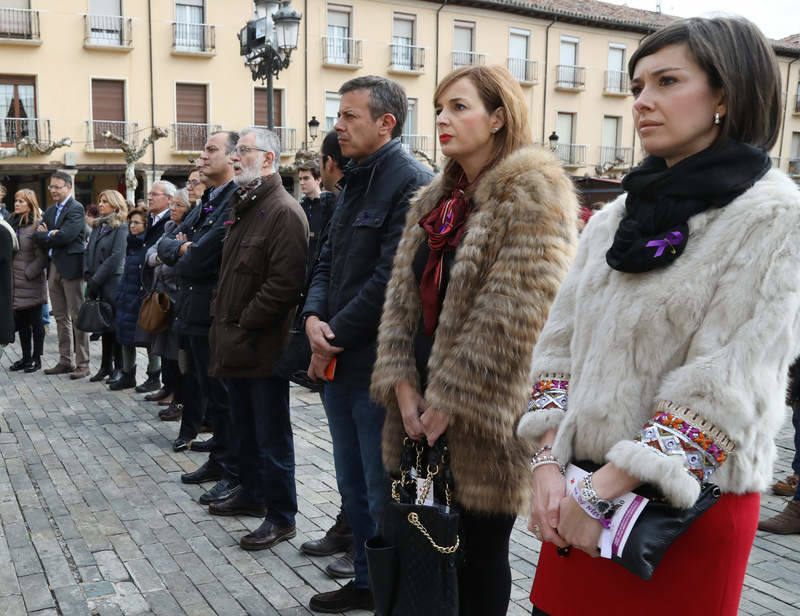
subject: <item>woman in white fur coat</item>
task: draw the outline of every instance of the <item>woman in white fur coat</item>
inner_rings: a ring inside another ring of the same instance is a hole
[[[535,443],[530,529],[544,541],[531,596],[535,613],[553,616],[647,614],[735,616],[758,519],[759,491],[769,485],[775,453],[774,438],[784,419],[785,374],[800,331],[800,244],[795,240],[800,223],[800,191],[781,171],[773,170],[767,153],[778,138],[782,98],[777,63],[768,42],[752,23],[736,18],[692,19],[678,21],[647,38],[630,59],[634,122],[649,157],[622,181],[626,193],[592,217],[582,236],[576,261],[560,290],[534,351],[530,377],[534,384],[529,410],[518,425],[518,434]],[[669,547],[651,580],[643,581],[612,560],[599,558],[598,542],[618,497],[646,483],[660,489],[667,501],[678,507],[691,507],[707,480],[719,485],[723,496]],[[602,466],[586,480],[567,486],[559,465],[585,460]]]

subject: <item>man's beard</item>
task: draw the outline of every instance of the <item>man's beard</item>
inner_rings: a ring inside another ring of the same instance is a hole
[[[257,163],[250,166],[239,164],[242,173],[234,175],[234,183],[238,186],[242,187],[261,177],[261,161],[257,161]]]

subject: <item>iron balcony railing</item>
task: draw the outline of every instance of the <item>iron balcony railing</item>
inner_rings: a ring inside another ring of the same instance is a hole
[[[622,71],[609,71],[605,71],[605,83],[604,92],[615,94],[629,94],[629,77],[627,73]]]
[[[796,179],[800,179],[800,158],[793,158],[789,160],[788,172],[791,177]]]
[[[429,135],[402,134],[401,137],[401,144],[409,153],[414,154],[418,151],[427,152]]]
[[[84,44],[94,46],[128,47],[132,46],[132,18],[120,16],[94,15],[86,14],[84,18]]]
[[[524,83],[534,83],[538,81],[538,66],[536,61],[524,58],[515,58],[509,57],[507,60],[508,69],[517,80]]]
[[[390,66],[393,70],[408,71],[421,71],[424,69],[425,55],[425,50],[423,47],[399,44],[390,44],[391,56]]]
[[[135,139],[138,128],[138,122],[114,121],[99,120],[91,121],[85,121],[86,127],[86,148],[89,150],[101,150],[118,149],[119,145],[115,141],[102,136],[107,131],[121,138],[127,143],[131,144]]]
[[[586,145],[580,144],[564,144],[558,143],[556,149],[557,154],[562,164],[569,166],[584,166],[586,154]]]
[[[0,120],[0,143],[6,147],[15,145],[18,141],[25,137],[31,137],[41,144],[47,144],[52,143],[51,134],[51,120],[40,118],[23,118],[7,117]]]
[[[633,147],[603,146],[600,149],[600,165],[609,165],[613,164],[614,167],[631,167],[633,158]]]
[[[173,51],[184,52],[196,52],[210,53],[215,51],[215,26],[207,24],[200,24],[177,22],[173,22]]]
[[[0,8],[0,39],[30,40],[37,41],[40,39],[40,28],[39,11],[30,9]]]
[[[362,40],[346,37],[342,37],[322,36],[323,58],[323,62],[326,64],[349,66],[362,66]]]
[[[486,61],[486,57],[485,54],[471,51],[458,51],[454,50],[452,53],[452,66],[454,70],[463,67],[467,66],[484,65]]]
[[[585,67],[569,65],[556,65],[557,72],[556,87],[567,89],[584,89],[585,85]]]
[[[296,139],[296,129],[282,126],[275,126],[274,129],[280,140],[281,150],[283,152],[293,152],[297,150]]]
[[[177,152],[198,152],[202,151],[208,138],[211,133],[221,130],[221,125],[206,123],[172,123],[172,149]]]

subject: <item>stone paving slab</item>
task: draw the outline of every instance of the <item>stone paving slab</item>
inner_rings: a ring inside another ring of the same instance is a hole
[[[327,421],[317,395],[298,387],[291,390],[292,419],[295,437],[299,509],[296,538],[269,551],[250,553],[238,548],[238,539],[261,523],[255,518],[216,518],[195,502],[204,487],[180,484],[180,473],[196,469],[207,457],[195,452],[172,453],[171,446],[178,424],[158,421],[158,407],[131,391],[115,392],[86,380],[72,381],[63,376],[9,373],[6,367],[19,357],[17,347],[7,347],[0,369],[0,536],[0,616],[125,616],[141,614],[164,616],[308,616],[307,600],[317,592],[335,589],[342,582],[330,579],[323,571],[332,558],[309,558],[298,551],[301,542],[320,537],[332,523],[339,507]],[[759,532],[750,557],[739,614],[745,616],[800,615],[800,535],[780,537]],[[511,537],[512,601],[507,614],[517,616],[530,615],[528,596],[541,547],[519,518]],[[794,445],[789,417],[778,440],[779,458],[775,478],[789,474]],[[762,518],[783,509],[786,499],[767,494],[762,495]],[[44,365],[51,366],[57,359],[56,339],[53,331],[46,338]],[[139,370],[143,375],[146,356],[139,351]],[[99,357],[99,343],[91,343],[92,358]]]

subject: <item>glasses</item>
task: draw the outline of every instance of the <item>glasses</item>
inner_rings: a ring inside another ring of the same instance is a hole
[[[133,220],[129,222],[129,226],[145,226],[146,223],[141,221],[135,220]]]
[[[263,149],[252,146],[248,146],[244,145],[245,146],[238,146],[234,148],[233,152],[240,156],[244,155],[251,151],[267,152],[268,150]]]
[[[202,182],[198,180],[187,180],[186,185],[189,186],[197,186],[202,184]]]
[[[163,196],[166,194],[162,192],[156,192],[150,191],[148,194],[148,196],[153,197]]]
[[[59,186],[53,185],[49,185],[48,188],[50,190],[62,190],[66,188],[66,185]]]

